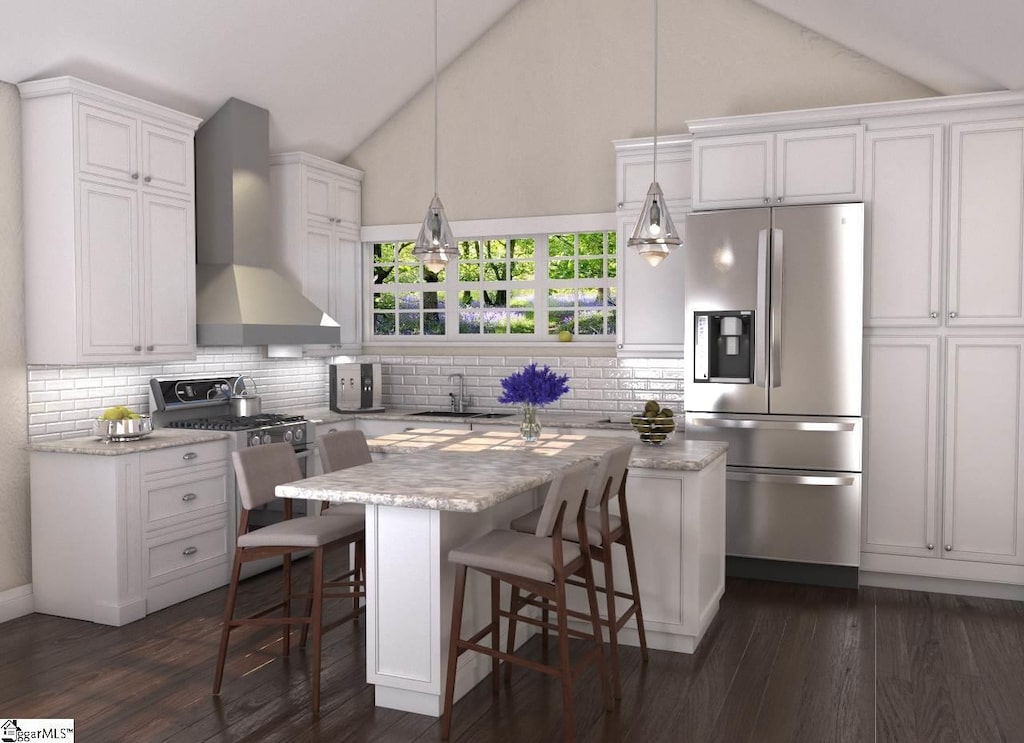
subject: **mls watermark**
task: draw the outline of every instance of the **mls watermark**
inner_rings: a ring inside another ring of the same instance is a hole
[[[19,743],[23,741],[74,741],[74,719],[56,719],[26,718],[10,719],[0,718],[0,743]]]

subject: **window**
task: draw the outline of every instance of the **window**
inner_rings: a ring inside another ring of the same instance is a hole
[[[518,340],[546,338],[567,330],[581,339],[603,340],[616,335],[616,234],[609,231],[475,238],[459,242],[458,258],[436,274],[423,267],[412,254],[413,242],[372,242],[372,336],[377,337],[443,336],[449,339],[495,337]]]

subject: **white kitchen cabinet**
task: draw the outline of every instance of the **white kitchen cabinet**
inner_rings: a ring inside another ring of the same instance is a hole
[[[862,548],[865,553],[939,559],[937,563],[864,560],[868,569],[944,576],[980,578],[986,574],[963,567],[968,563],[995,563],[1024,566],[1024,459],[1020,454],[1024,439],[1024,338],[951,336],[945,340],[945,373],[940,372],[939,336],[873,336],[866,340],[866,487]]]
[[[217,441],[113,456],[37,450],[30,453],[33,591],[36,612],[120,626],[165,607],[228,583],[234,534],[234,506],[228,488],[227,441]]]
[[[318,424],[316,427],[316,438],[319,439],[329,433],[340,431],[354,430],[357,422],[353,419],[335,422]],[[312,476],[323,474],[323,469],[320,460],[318,448],[314,440],[310,455],[307,460],[307,475]]]
[[[1024,426],[1024,338],[957,337],[947,339],[946,375],[949,392],[946,398],[943,530],[943,554],[954,559],[1023,565],[1024,561]]]
[[[160,361],[195,358],[195,232],[192,140],[200,120],[69,77],[21,83],[24,178],[26,318],[27,363],[63,364]]]
[[[696,210],[791,204],[855,202],[862,199],[862,170],[863,126],[838,127],[722,136],[695,137],[692,144],[693,166],[692,207]]]
[[[1003,121],[953,124],[950,128],[949,273],[947,312],[948,325],[1024,325],[1024,119],[1008,119]]]
[[[943,255],[943,126],[935,125],[870,131],[865,136],[866,155],[864,196],[867,204],[865,232],[866,256],[865,307],[865,326],[940,326]]]
[[[330,345],[326,350],[331,353],[358,351],[361,345],[362,301],[361,244],[359,240],[361,172],[305,153],[285,153],[271,156],[270,173],[275,244],[283,246],[283,268],[302,288],[303,294],[334,319],[340,326],[338,343]]]
[[[616,160],[616,194],[617,210],[638,211],[643,205],[654,174],[653,163],[653,140],[649,138],[614,141]],[[691,136],[669,136],[658,138],[657,165],[657,179],[670,207],[688,206],[691,197],[692,171]]]
[[[621,357],[638,357],[653,358],[662,357],[679,358],[684,355],[684,309],[683,278],[685,245],[675,248],[658,266],[653,266],[626,244],[638,217],[638,212],[619,213],[617,241],[619,248],[618,273],[618,307],[616,323],[617,355]],[[670,207],[672,218],[680,234],[685,234],[686,209]]]

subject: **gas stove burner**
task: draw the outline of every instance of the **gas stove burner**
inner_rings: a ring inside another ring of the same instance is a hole
[[[268,413],[249,416],[238,416],[226,415],[203,418],[195,418],[168,422],[167,426],[177,428],[229,431],[242,431],[272,426],[295,425],[305,423],[305,418],[298,415],[272,414]]]

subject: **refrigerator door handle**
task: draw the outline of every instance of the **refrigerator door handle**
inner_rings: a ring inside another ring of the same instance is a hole
[[[768,421],[745,419],[735,419],[704,417],[694,417],[688,419],[688,423],[698,426],[703,426],[715,428],[766,429],[777,430],[843,432],[855,431],[857,424],[853,422],[801,421]]]
[[[727,471],[726,480],[771,484],[807,486],[838,486],[847,487],[855,484],[855,478],[851,476],[794,475],[758,474],[746,472],[731,472]]]
[[[754,331],[754,385],[767,388],[768,383],[765,360],[766,354],[765,347],[768,324],[766,310],[767,304],[768,246],[768,229],[761,229],[758,234],[757,253],[757,283],[756,290],[757,326]]]
[[[772,228],[771,289],[771,319],[771,335],[770,364],[769,373],[772,387],[780,387],[782,382],[781,363],[783,336],[782,316],[783,312],[783,292],[784,236],[782,229]]]

